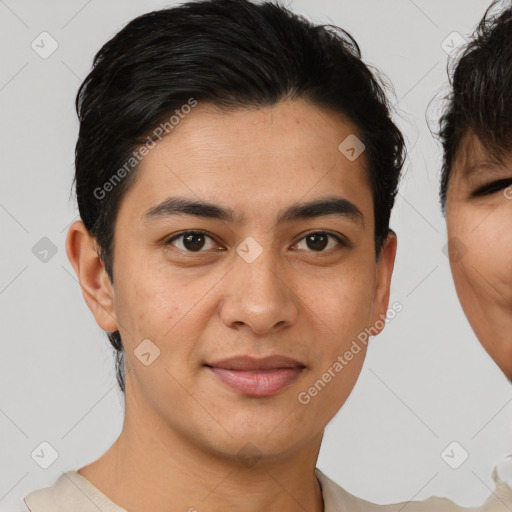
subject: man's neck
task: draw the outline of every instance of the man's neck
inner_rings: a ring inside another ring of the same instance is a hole
[[[318,512],[324,511],[321,489],[314,472],[323,432],[308,446],[292,456],[270,461],[263,457],[252,463],[238,458],[220,457],[212,453],[206,453],[196,445],[165,428],[153,429],[151,436],[135,422],[126,417],[122,433],[108,451],[99,459],[79,470],[79,474],[88,480],[115,503],[130,512],[140,512],[150,510],[154,512],[191,512],[237,510],[248,512],[295,512],[299,510]]]

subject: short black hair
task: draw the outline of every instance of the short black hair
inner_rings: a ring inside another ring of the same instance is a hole
[[[443,212],[445,211],[447,191],[455,158],[465,136],[470,133],[474,133],[482,143],[490,158],[500,162],[504,155],[512,151],[512,9],[511,5],[496,12],[496,7],[502,2],[494,1],[486,11],[469,42],[462,48],[462,52],[452,64],[452,70],[449,74],[451,89],[445,110],[440,119],[440,129],[439,133],[443,148],[443,159],[440,189],[440,201]]]
[[[375,216],[375,249],[377,257],[389,230],[389,221],[405,156],[404,139],[391,118],[390,106],[386,97],[387,81],[362,62],[359,45],[347,32],[333,25],[317,26],[275,2],[254,3],[248,0],[199,0],[144,14],[132,20],[104,45],[95,56],[92,69],[80,87],[75,101],[80,124],[75,153],[75,170],[76,194],[81,220],[98,245],[98,253],[113,284],[113,256],[115,219],[121,200],[136,178],[137,149],[154,139],[155,128],[168,121],[171,114],[185,112],[184,107],[198,101],[210,103],[227,111],[243,108],[259,108],[273,105],[281,100],[299,98],[347,116],[358,128],[365,148],[364,159],[373,196]],[[119,330],[107,335],[116,352],[117,377],[120,388],[124,392],[124,352]]]

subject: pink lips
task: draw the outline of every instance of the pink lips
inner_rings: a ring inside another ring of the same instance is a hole
[[[257,396],[269,396],[276,393],[296,379],[305,367],[304,365],[292,359],[282,356],[271,356],[261,359],[244,356],[226,359],[205,366],[230,387],[248,395]]]

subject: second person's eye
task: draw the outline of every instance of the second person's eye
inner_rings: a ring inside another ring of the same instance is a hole
[[[502,179],[483,186],[474,191],[473,196],[480,196],[492,194],[499,191],[504,189],[512,185],[512,178],[505,178],[507,179]]]

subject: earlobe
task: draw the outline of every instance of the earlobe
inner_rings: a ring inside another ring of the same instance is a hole
[[[118,330],[114,305],[114,291],[103,264],[97,253],[95,239],[90,235],[82,221],[76,221],[69,227],[66,239],[66,252],[69,260],[74,269],[80,284],[83,296],[97,323],[104,330],[110,332]]]
[[[380,333],[384,326],[382,321],[386,316],[389,303],[391,281],[397,249],[397,237],[395,232],[390,229],[386,238],[381,248],[377,262],[376,269],[376,286],[374,300],[374,305],[372,319],[372,326]],[[379,329],[378,325],[383,325]]]

